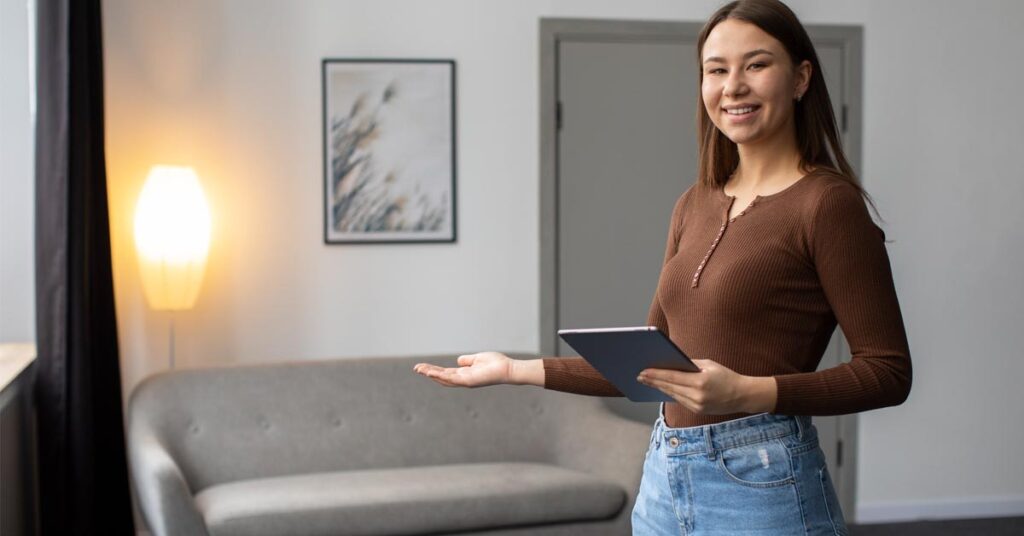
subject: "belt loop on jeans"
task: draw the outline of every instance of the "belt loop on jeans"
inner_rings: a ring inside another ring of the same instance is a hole
[[[794,416],[796,423],[798,434],[798,441],[803,441],[805,437],[805,430],[803,425],[803,421],[804,417],[798,415]]]
[[[704,432],[707,450],[708,452],[708,460],[714,460],[716,454],[712,443],[711,430],[711,425],[706,425],[708,426],[704,426]]]

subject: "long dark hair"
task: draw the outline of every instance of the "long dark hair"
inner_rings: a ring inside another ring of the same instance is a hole
[[[697,65],[701,65],[704,43],[715,26],[726,19],[735,19],[753,24],[782,43],[790,57],[794,68],[807,59],[813,68],[808,89],[795,104],[795,129],[800,158],[800,168],[805,171],[813,166],[831,171],[853,185],[878,213],[877,209],[848,162],[842,148],[836,121],[817,53],[805,29],[791,9],[779,0],[737,0],[724,5],[711,16],[700,33],[697,45]],[[722,187],[740,163],[737,145],[715,126],[707,112],[700,89],[703,81],[703,69],[699,69],[697,120],[697,136],[699,147],[698,178],[704,186]]]

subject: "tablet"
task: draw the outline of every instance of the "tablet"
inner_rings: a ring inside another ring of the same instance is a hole
[[[655,388],[639,383],[636,379],[642,370],[650,368],[670,369],[697,373],[701,369],[663,333],[654,325],[633,327],[577,329],[563,329],[558,331],[558,335],[609,381],[613,384],[631,401],[646,402],[675,401],[670,396]]]

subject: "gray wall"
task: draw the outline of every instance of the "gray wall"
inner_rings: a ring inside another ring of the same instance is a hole
[[[165,3],[107,0],[105,9],[108,145],[116,290],[127,391],[143,376],[166,366],[167,318],[146,309],[131,244],[131,212],[147,169],[157,162],[195,165],[214,207],[215,235],[205,289],[195,309],[176,318],[178,364],[185,367],[212,363],[420,352],[535,351],[538,346],[538,204],[538,20],[539,16],[703,20],[720,4],[708,1],[579,1],[292,2],[209,0]],[[1024,514],[1024,463],[1013,446],[1024,442],[1024,394],[1016,384],[1023,377],[1024,289],[1013,274],[1022,273],[1022,175],[1016,164],[1024,134],[1024,113],[1013,99],[1024,78],[1019,67],[1024,41],[1013,26],[1024,18],[1024,4],[1013,1],[800,0],[789,3],[806,23],[860,24],[865,26],[864,183],[880,207],[915,364],[915,388],[905,405],[864,413],[860,420],[858,515],[860,520]],[[459,241],[456,245],[324,246],[321,241],[320,59],[328,56],[451,57],[459,65]],[[23,266],[27,258],[24,230],[2,250]],[[5,311],[28,306],[29,295],[4,296],[4,326],[15,326]],[[5,201],[3,218],[30,222],[29,208]],[[3,171],[3,190],[25,191],[27,176]],[[25,285],[30,271],[4,272],[1,284],[7,290]]]
[[[33,210],[34,131],[33,127],[32,78],[30,57],[34,47],[31,43],[34,30],[29,23],[30,17],[34,17],[34,0],[0,0],[0,342],[27,342],[35,339],[34,309]]]

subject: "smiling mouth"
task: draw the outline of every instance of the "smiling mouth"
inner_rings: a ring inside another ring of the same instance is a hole
[[[732,110],[723,109],[724,114],[735,120],[744,120],[754,116],[761,107],[760,105]]]
[[[726,114],[739,116],[741,115],[745,115],[754,111],[760,108],[760,106],[752,106],[748,107],[730,110],[724,110]]]

